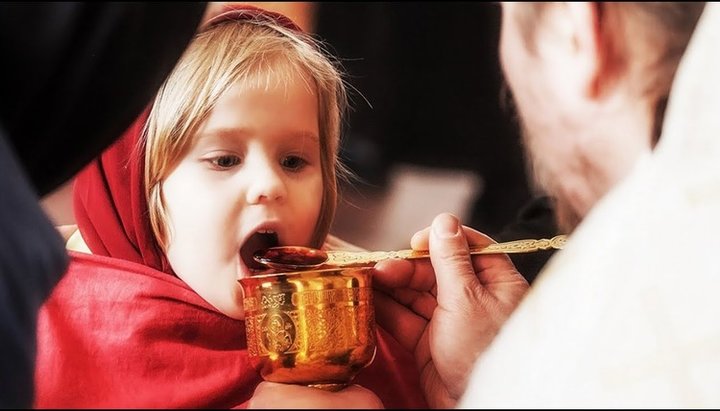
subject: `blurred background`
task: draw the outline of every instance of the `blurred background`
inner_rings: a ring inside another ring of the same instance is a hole
[[[367,248],[389,249],[408,246],[411,234],[429,224],[434,216],[443,211],[454,212],[468,225],[489,233],[495,233],[514,219],[520,209],[531,198],[518,131],[511,112],[503,108],[501,71],[499,66],[498,47],[501,10],[498,3],[472,2],[382,2],[330,3],[313,5],[313,32],[328,43],[332,52],[341,59],[354,89],[353,110],[349,114],[342,146],[342,158],[361,180],[343,186],[343,199],[334,228],[336,235]]]
[[[252,4],[284,13],[325,43],[330,51],[339,58],[348,74],[353,108],[347,117],[341,148],[341,158],[357,177],[341,186],[341,202],[332,232],[347,241],[369,249],[406,248],[413,232],[428,225],[434,216],[443,211],[453,212],[466,224],[492,235],[514,219],[520,209],[531,197],[518,131],[511,112],[502,106],[502,80],[498,57],[500,7],[498,3],[444,2],[378,2],[339,3],[331,2],[256,2]],[[70,207],[70,187],[70,183],[43,199],[43,206],[58,225],[74,223]]]

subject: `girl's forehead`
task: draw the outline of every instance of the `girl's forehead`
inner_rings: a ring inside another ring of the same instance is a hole
[[[317,95],[299,74],[289,78],[273,75],[272,76],[240,80],[229,86],[212,105],[207,115],[198,126],[195,136],[208,134],[229,134],[225,131],[231,130],[233,134],[240,134],[237,130],[244,130],[245,134],[251,135],[260,131],[270,134],[283,134],[302,135],[318,141],[320,132],[320,119]]]
[[[314,93],[315,89],[313,78],[306,69],[288,61],[271,61],[266,64],[260,65],[241,76],[232,84],[225,91],[235,87],[237,92],[246,89],[255,89],[266,90],[281,87],[287,88],[299,82],[304,84],[309,92]]]

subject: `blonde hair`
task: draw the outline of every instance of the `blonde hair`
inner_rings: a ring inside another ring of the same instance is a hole
[[[273,81],[286,81],[293,74],[300,74],[318,96],[319,125],[323,192],[321,211],[312,239],[312,246],[320,247],[328,234],[335,212],[337,201],[337,177],[346,172],[338,158],[342,118],[347,108],[346,88],[338,63],[326,52],[321,43],[307,34],[289,29],[268,19],[246,19],[226,21],[212,26],[197,35],[157,94],[148,118],[145,131],[145,186],[152,229],[160,246],[165,250],[169,242],[168,217],[162,193],[162,183],[194,143],[193,137],[224,92],[237,82],[250,86],[267,86]]]

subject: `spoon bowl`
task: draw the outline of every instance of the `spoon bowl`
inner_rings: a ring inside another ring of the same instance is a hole
[[[392,258],[410,259],[429,258],[429,250],[372,251],[327,251],[301,246],[279,246],[261,250],[254,253],[253,258],[260,263],[277,270],[304,270],[317,268],[324,265],[334,267],[351,267],[372,265],[379,261]],[[533,239],[519,240],[473,247],[469,250],[471,255],[482,254],[513,253],[525,253],[551,249],[563,249],[567,239],[566,235],[559,235],[549,239]]]
[[[253,255],[254,260],[271,268],[282,270],[301,270],[318,268],[327,262],[330,256],[325,251],[308,247],[298,246],[280,246],[278,247],[272,247],[264,250],[260,250]]]

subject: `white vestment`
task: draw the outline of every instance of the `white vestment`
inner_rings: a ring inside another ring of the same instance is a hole
[[[720,4],[708,3],[681,63],[672,89],[662,137],[656,149],[640,160],[631,174],[609,193],[595,207],[569,239],[568,245],[551,259],[525,299],[477,363],[459,408],[499,407],[580,408],[720,407]]]

